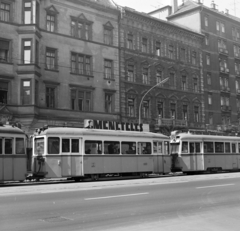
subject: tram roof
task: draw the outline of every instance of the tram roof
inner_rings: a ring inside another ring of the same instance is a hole
[[[109,130],[93,129],[81,128],[61,127],[51,127],[53,128],[48,128],[41,132],[39,135],[95,135],[102,136],[100,135],[111,136],[116,136],[123,137],[121,136],[140,137],[158,138],[162,138],[169,139],[169,137],[165,135],[158,133],[147,132],[127,131],[121,131]]]
[[[226,141],[235,140],[240,141],[240,137],[238,136],[232,136],[216,135],[199,134],[184,133],[180,133],[176,135],[176,138],[189,140],[203,140],[205,141],[212,140],[210,141],[215,140],[228,140]]]
[[[16,134],[20,134],[25,135],[24,131],[17,127],[9,125],[0,125],[0,133]]]

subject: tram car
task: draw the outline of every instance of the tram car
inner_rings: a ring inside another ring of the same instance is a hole
[[[131,174],[145,176],[152,173],[169,173],[171,166],[171,158],[169,154],[169,137],[160,134],[147,132],[127,131],[104,130],[87,128],[55,127],[40,129],[33,137],[32,175],[36,179],[47,178],[66,178],[78,181],[84,178],[90,178],[96,181],[100,176],[115,175],[120,175]]]
[[[172,132],[170,138],[170,150],[172,158],[172,171],[181,171],[184,173],[210,172],[227,171],[239,171],[240,167],[240,137],[236,136],[230,136],[225,135],[215,132],[207,132],[190,130],[186,132],[182,132],[176,131]]]
[[[27,137],[24,131],[13,125],[4,124],[0,123],[0,182],[13,181],[24,181],[26,177],[27,171],[27,156],[26,151]]]

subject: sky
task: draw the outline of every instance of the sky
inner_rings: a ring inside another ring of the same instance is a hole
[[[113,0],[113,1],[121,6],[126,6],[134,9],[140,12],[144,12],[146,13],[150,12],[167,5],[171,5],[172,0]],[[240,6],[240,0],[216,0],[214,1],[217,6],[219,11],[224,11],[225,13],[225,9],[228,9],[230,14],[235,16],[240,17],[240,10],[239,12]],[[205,6],[210,7],[211,5],[212,0],[201,0],[201,1]],[[183,0],[178,0],[178,5],[182,5]]]

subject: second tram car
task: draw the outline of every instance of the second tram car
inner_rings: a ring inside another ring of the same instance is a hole
[[[238,171],[240,168],[240,137],[236,136],[230,136],[215,134],[202,133],[198,131],[190,131],[186,132],[182,132],[176,131],[172,132],[170,139],[170,145],[172,160],[172,171],[181,171],[186,173],[195,172],[204,172],[209,171],[213,172],[222,171]]]
[[[22,130],[17,127],[10,125],[4,125],[0,123],[0,182],[11,181],[21,181],[25,180],[27,172],[27,163],[26,144],[27,138],[26,134]]]
[[[123,131],[119,131],[79,128],[61,127],[56,128],[46,128],[34,135],[33,140],[32,172],[34,178],[57,178],[66,177],[78,181],[85,177],[89,177],[96,180],[102,175],[113,174],[118,174],[122,175],[132,173],[144,176],[151,173],[169,173],[171,166],[171,158],[169,154],[169,137],[159,134],[147,132]]]

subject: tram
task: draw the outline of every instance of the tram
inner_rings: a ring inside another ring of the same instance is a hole
[[[109,130],[86,128],[58,127],[40,129],[33,137],[32,176],[37,179],[46,178],[65,178],[72,179],[76,181],[80,181],[84,178],[90,178],[97,181],[101,176],[134,174],[136,175],[145,176],[151,173],[169,173],[171,166],[171,158],[169,154],[169,137],[155,133],[135,131]]]
[[[24,131],[13,125],[4,124],[0,123],[0,182],[11,181],[24,181],[27,173],[27,160],[26,147],[27,137]]]
[[[236,136],[230,136],[225,135],[215,132],[206,132],[195,130],[190,130],[185,132],[175,131],[172,132],[170,138],[170,150],[172,158],[172,171],[181,171],[184,173],[202,172],[235,171],[240,171],[240,137]]]

